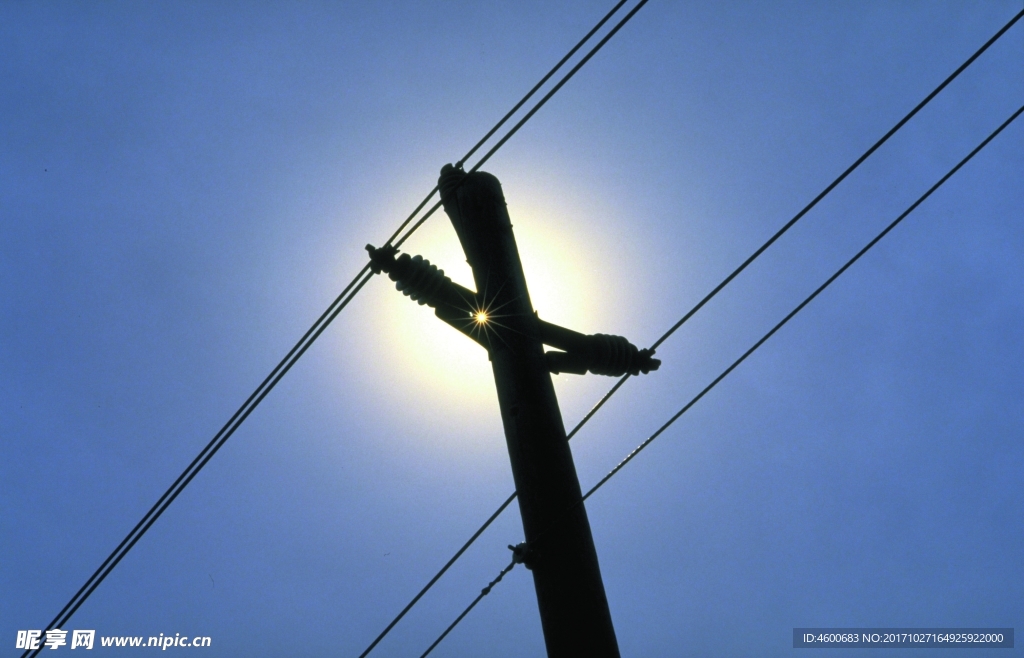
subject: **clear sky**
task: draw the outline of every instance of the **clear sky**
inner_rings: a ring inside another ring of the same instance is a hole
[[[606,12],[609,2],[361,3],[0,3],[0,647],[13,655],[16,630],[42,628],[366,261],[365,243],[380,244],[432,186],[442,164],[456,160]],[[790,656],[793,626],[1012,626],[1024,631],[1024,122],[1017,122],[587,503],[622,655]],[[1021,2],[652,2],[486,165],[502,182],[540,317],[586,332],[618,333],[649,345],[1017,12]],[[356,656],[513,488],[489,365],[483,351],[377,278],[353,302],[64,628],[96,629],[98,635],[208,635],[219,656]],[[1024,24],[1019,24],[878,153],[659,350],[662,370],[628,384],[571,444],[585,489],[678,409],[1024,102]],[[381,656],[418,655],[504,565],[523,532],[514,505],[378,648]],[[517,656],[544,653],[531,576],[519,567],[436,650],[439,656]],[[468,286],[472,280],[447,219],[439,213],[407,245]],[[607,377],[555,377],[565,424],[571,427],[614,381]]]

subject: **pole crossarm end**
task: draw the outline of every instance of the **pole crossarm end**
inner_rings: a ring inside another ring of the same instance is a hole
[[[396,282],[396,289],[421,305],[427,305],[434,309],[436,316],[468,336],[486,348],[490,347],[485,337],[478,331],[474,331],[476,323],[474,317],[478,312],[479,304],[475,293],[455,283],[439,269],[421,256],[399,255],[395,247],[387,245],[379,249],[367,244],[366,249],[370,256],[370,268],[376,273],[386,273],[391,280]]]
[[[640,349],[621,336],[602,334],[585,335],[539,319],[541,339],[544,344],[564,351],[545,352],[545,363],[550,373],[584,374],[589,373],[611,376],[621,376],[627,373],[633,375],[646,374],[659,368],[662,361],[653,358],[654,349]]]

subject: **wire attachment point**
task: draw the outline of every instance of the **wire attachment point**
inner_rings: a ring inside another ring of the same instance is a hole
[[[513,564],[521,564],[530,571],[535,564],[536,554],[534,550],[528,546],[525,541],[514,546],[508,545],[509,550],[513,552]]]
[[[398,252],[398,248],[391,245],[387,244],[378,249],[367,243],[365,248],[370,257],[370,268],[374,274],[379,274],[383,272],[389,272],[395,263],[395,257]]]

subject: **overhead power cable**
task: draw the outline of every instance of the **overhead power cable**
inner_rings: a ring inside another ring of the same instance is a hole
[[[564,65],[628,0],[620,0],[572,49],[566,54],[542,79],[478,141],[456,164],[456,168],[462,168],[465,162],[489,139]],[[389,246],[409,223],[439,190],[439,186],[435,186],[391,236],[384,245]],[[399,246],[438,209],[441,203],[436,203],[425,215],[395,246]],[[475,171],[496,151],[497,147],[491,150],[473,169]],[[521,121],[499,144],[503,144],[526,121]],[[549,94],[534,107],[529,116],[533,114],[553,94]],[[579,65],[559,82],[559,87],[579,69]]]
[[[426,658],[440,643],[482,599],[490,593],[493,587],[499,583],[507,573],[511,571],[517,563],[514,558],[507,566],[500,571],[496,578],[489,582],[481,591],[481,592],[423,653],[420,658]]]
[[[256,407],[351,300],[373,275],[361,275],[351,282],[236,412],[114,550],[50,623],[46,628],[50,629],[62,627],[154,523]],[[40,649],[24,651],[22,658],[38,655]]]
[[[934,89],[916,106],[793,217],[765,242],[650,346],[652,352],[656,349],[723,289],[776,241],[791,228],[858,167],[933,99],[1017,22],[1024,16],[1024,10],[1018,13],[952,73]],[[573,433],[589,420],[618,390],[631,375],[627,373],[602,397],[575,429]]]
[[[579,502],[563,512],[563,517],[580,505],[599,489],[649,445],[744,361],[883,238],[1019,116],[1024,112],[1024,104],[956,165],[824,282],[770,330],[688,402],[675,414],[621,461],[607,474],[585,493]],[[427,654],[438,645],[484,596],[480,595],[455,620],[428,649]],[[484,595],[490,592],[491,587],[501,580],[500,576],[484,590]],[[501,577],[512,569],[514,562],[502,572]],[[536,543],[545,536],[546,532],[530,547],[536,550]]]
[[[539,102],[518,122],[470,169],[469,173],[475,172],[484,164],[552,97],[634,16],[649,0],[641,0],[638,4],[629,12],[566,74],[559,81]],[[443,203],[438,200],[424,216],[420,218],[394,246],[399,248]],[[584,39],[586,40],[623,5],[621,0]],[[573,50],[577,49],[583,44],[582,40]],[[567,60],[568,56],[561,61]]]
[[[46,628],[51,629],[63,626],[127,553],[238,428],[295,363],[373,276],[368,262],[351,281],[212,439],[75,594]],[[620,0],[546,75],[459,160],[460,166],[479,149],[625,4],[626,0]],[[515,134],[608,40],[624,24],[620,23],[541,99],[474,167],[474,172]],[[385,244],[390,245],[426,205],[438,190],[437,186],[423,199],[388,239]],[[394,245],[399,246],[441,206],[439,201]],[[39,649],[23,652],[22,658],[38,655]]]
[[[676,413],[654,433],[630,453],[583,496],[581,502],[587,499],[667,429],[679,418],[787,323],[901,222],[1018,117],[1024,110],[1024,104],[913,203],[779,322]]]
[[[916,106],[834,180],[820,193],[705,296],[651,346],[652,351],[659,346],[715,296],[847,177],[958,76],[1018,21],[1024,14],[1023,9],[1008,22],[952,73],[934,89]],[[471,536],[411,600],[359,658],[363,658],[428,591],[518,496],[514,491]],[[567,434],[567,440],[571,440],[582,428],[624,384],[631,376],[626,373],[610,389]]]

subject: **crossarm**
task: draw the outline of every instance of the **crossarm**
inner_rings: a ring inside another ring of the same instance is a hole
[[[391,247],[374,248],[371,244],[365,247],[370,255],[371,267],[375,273],[386,272],[391,280],[395,281],[397,290],[422,305],[427,305],[434,309],[436,316],[485,347],[489,348],[486,338],[480,331],[476,330],[475,311],[479,306],[475,293],[455,283],[434,265],[420,256],[410,257],[407,253],[396,257],[397,250]]]
[[[628,373],[635,375],[657,370],[660,365],[660,360],[652,358],[654,351],[647,349],[639,349],[623,337],[603,334],[586,335],[538,319],[542,343],[563,351],[559,352],[553,351],[545,352],[545,360],[549,371],[556,374],[561,373],[584,374],[588,371],[594,374],[618,376]]]

